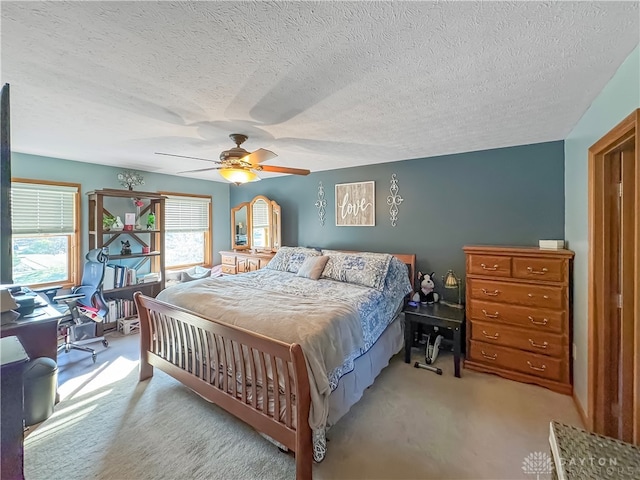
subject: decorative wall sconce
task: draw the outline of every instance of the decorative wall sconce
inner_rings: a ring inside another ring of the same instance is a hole
[[[391,183],[390,191],[391,195],[387,197],[387,204],[390,205],[390,218],[391,224],[394,228],[397,224],[399,210],[399,206],[404,200],[399,194],[399,189],[397,177],[395,173],[392,175],[390,183]]]
[[[327,203],[324,197],[324,188],[322,182],[319,182],[318,191],[318,198],[314,205],[318,208],[318,212],[320,223],[324,227],[326,214],[325,211],[326,205]]]

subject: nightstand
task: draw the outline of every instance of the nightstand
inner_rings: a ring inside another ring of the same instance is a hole
[[[460,378],[460,362],[462,339],[461,331],[465,320],[465,312],[464,308],[457,308],[441,303],[436,303],[429,305],[417,304],[419,305],[414,307],[407,304],[404,309],[405,317],[405,363],[410,363],[411,357],[411,351],[416,324],[420,324],[453,330],[453,343],[455,376]]]

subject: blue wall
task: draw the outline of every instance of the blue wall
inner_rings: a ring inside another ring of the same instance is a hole
[[[81,184],[81,209],[81,241],[83,256],[88,249],[88,205],[86,192],[107,188],[123,189],[117,179],[117,175],[123,168],[106,166],[53,158],[23,154],[13,152],[12,157],[12,177],[45,180],[70,182]],[[219,250],[228,249],[230,245],[229,198],[229,185],[225,183],[199,180],[147,172],[141,172],[146,184],[134,188],[140,191],[167,191],[177,193],[187,193],[211,195],[213,208],[213,237],[214,263],[220,263]]]
[[[220,263],[218,251],[230,248],[229,207],[263,194],[276,201],[282,206],[282,233],[284,245],[309,245],[329,248],[416,253],[420,270],[436,271],[436,280],[450,268],[463,276],[464,268],[463,246],[470,244],[509,245],[536,245],[540,238],[564,238],[564,149],[562,141],[545,143],[320,172],[304,177],[290,176],[267,179],[238,187],[226,184],[144,172],[145,186],[138,190],[198,193],[212,195],[214,210],[213,214],[215,263]],[[82,184],[82,193],[100,188],[121,188],[116,177],[121,168],[14,153],[12,161],[13,176],[74,182]],[[376,196],[376,225],[372,227],[335,227],[334,184],[375,180]],[[399,194],[403,197],[396,228],[391,226],[387,199],[393,172],[398,176]],[[321,226],[315,205],[320,180],[324,186],[327,205],[325,226]],[[83,253],[87,248],[87,201],[82,202],[82,235]]]
[[[561,239],[564,235],[564,149],[562,141],[544,143],[320,172],[305,177],[295,176],[278,177],[230,188],[230,202],[232,206],[262,194],[278,202],[282,209],[282,245],[298,245],[417,254],[418,268],[435,272],[437,280],[451,267],[461,276],[465,268],[462,246],[473,244],[512,245],[537,245],[538,239]],[[335,184],[375,180],[376,198],[376,225],[372,227],[335,227]],[[399,194],[403,197],[396,228],[391,226],[387,199],[393,172],[398,176]],[[323,183],[327,205],[325,226],[320,225],[316,203],[319,182]]]
[[[588,346],[588,160],[588,150],[591,146],[640,105],[640,47],[636,47],[588,109],[567,137],[565,141],[565,192],[566,238],[571,249],[575,251],[574,268],[574,343],[576,347],[576,358],[574,362],[574,390],[586,414],[588,394],[587,362]]]

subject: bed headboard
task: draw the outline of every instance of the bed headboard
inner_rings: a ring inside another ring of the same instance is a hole
[[[413,290],[416,280],[416,270],[415,272],[416,264],[416,254],[391,254],[407,265],[410,280],[411,284]]]

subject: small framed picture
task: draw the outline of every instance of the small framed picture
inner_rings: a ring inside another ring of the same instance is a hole
[[[125,213],[124,231],[125,230],[133,230],[136,220],[136,214],[134,213]]]

